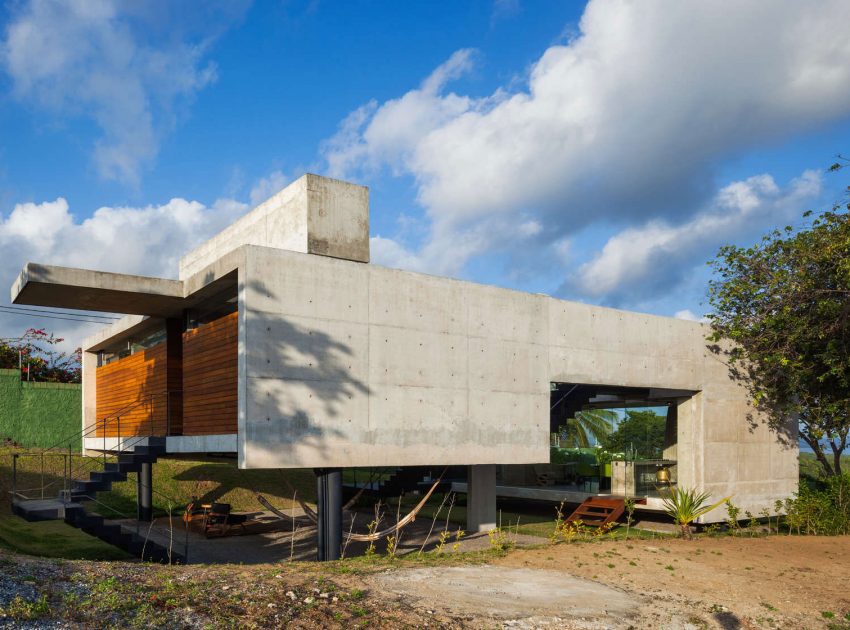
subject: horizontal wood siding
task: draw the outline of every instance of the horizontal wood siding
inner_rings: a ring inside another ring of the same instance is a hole
[[[237,433],[238,314],[235,312],[183,333],[183,435],[205,435]]]
[[[97,412],[98,427],[95,434],[101,438],[104,434],[102,423],[105,421],[106,437],[114,437],[120,435],[126,436],[139,435],[165,435],[167,428],[167,405],[165,393],[167,388],[166,343],[162,342],[148,349],[140,351],[97,368],[96,372]]]

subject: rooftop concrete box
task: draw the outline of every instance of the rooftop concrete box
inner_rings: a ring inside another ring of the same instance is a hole
[[[368,188],[311,174],[306,174],[274,195],[211,239],[187,254],[180,261],[180,279],[186,279],[240,245],[255,245],[347,259],[367,263],[369,258]]]

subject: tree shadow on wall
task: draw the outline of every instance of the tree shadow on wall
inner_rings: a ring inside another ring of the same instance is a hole
[[[706,348],[713,356],[726,367],[729,380],[735,383],[747,392],[750,409],[745,416],[749,433],[755,433],[759,426],[766,424],[776,437],[777,442],[785,449],[797,448],[799,437],[796,418],[783,418],[781,413],[778,409],[771,406],[769,401],[762,401],[761,406],[762,414],[757,414],[752,408],[753,393],[756,388],[752,378],[746,368],[740,361],[731,361],[733,356],[730,347],[713,342],[706,344]]]
[[[334,466],[332,441],[350,439],[350,432],[343,429],[346,425],[353,426],[358,400],[369,393],[367,385],[354,375],[355,361],[362,361],[352,347],[352,335],[347,333],[331,334],[318,328],[340,327],[331,323],[324,327],[325,320],[317,320],[317,325],[299,323],[298,317],[279,312],[249,310],[245,313],[247,330],[246,364],[247,368],[246,435],[249,449],[284,466],[314,465],[316,461],[304,462],[295,449],[313,451],[318,460]],[[264,282],[257,280],[248,282],[249,291],[259,294],[282,310],[286,307]]]

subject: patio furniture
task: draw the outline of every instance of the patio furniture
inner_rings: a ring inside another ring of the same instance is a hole
[[[231,528],[238,526],[243,533],[245,529],[244,523],[248,520],[248,515],[231,514],[231,505],[224,503],[213,503],[206,514],[204,525],[204,532],[207,537],[231,535]]]

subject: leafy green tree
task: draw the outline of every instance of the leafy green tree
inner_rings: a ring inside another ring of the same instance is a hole
[[[638,459],[656,459],[661,457],[664,444],[666,421],[666,417],[658,414],[649,408],[644,410],[627,410],[625,418],[618,424],[617,429],[601,440],[601,444],[604,449],[611,452],[633,452]]]
[[[603,409],[589,409],[576,412],[573,417],[566,420],[565,424],[560,427],[557,433],[561,446],[572,447],[587,447],[597,442],[601,442],[612,430],[617,417],[614,411]]]
[[[80,358],[80,348],[70,354],[59,351],[54,347],[64,340],[42,329],[29,328],[21,337],[4,339],[0,337],[0,369],[20,369],[22,379],[31,381],[77,383],[81,381]]]
[[[732,376],[746,386],[755,406],[780,437],[796,442],[797,436],[810,446],[827,476],[841,474],[841,455],[847,447],[850,430],[850,229],[849,204],[837,204],[800,229],[789,227],[772,231],[753,247],[724,246],[711,264],[716,275],[709,287],[713,350],[726,359]],[[834,164],[831,170],[840,170],[846,164]],[[798,419],[796,432],[790,419]]]

